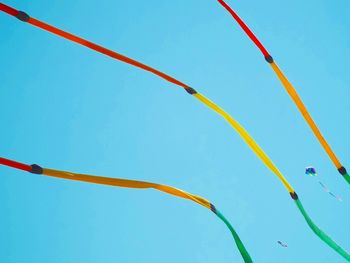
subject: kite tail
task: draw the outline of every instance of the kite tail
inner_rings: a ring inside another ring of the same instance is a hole
[[[189,86],[174,78],[158,70],[133,59],[123,55],[101,46],[82,38],[77,36],[45,23],[30,16],[26,13],[22,11],[17,10],[2,3],[0,3],[0,10],[22,21],[61,37],[81,45],[100,53],[113,58],[119,60],[136,67],[152,73],[170,82],[183,88],[189,88]]]
[[[229,222],[215,207],[212,203],[204,198],[187,192],[177,188],[165,185],[149,182],[134,180],[87,175],[45,168],[35,164],[29,165],[24,164],[4,158],[0,158],[0,164],[32,173],[37,174],[64,179],[111,186],[118,187],[140,189],[154,189],[177,197],[190,200],[210,210],[222,220],[230,231],[233,237],[237,247],[241,254],[245,263],[251,263],[253,262],[249,254],[237,233]]]
[[[248,252],[244,246],[240,238],[230,223],[224,216],[224,215],[214,207],[214,210],[216,211],[213,211],[225,224],[229,229],[232,235],[239,250],[243,258],[245,263],[251,263],[253,262]]]
[[[350,177],[348,173],[346,171],[343,175],[344,179],[350,184]],[[344,167],[344,169],[345,169],[345,168]]]
[[[273,57],[270,54],[247,25],[243,21],[231,7],[223,0],[218,0],[219,3],[227,10],[242,29],[262,53],[265,59],[270,65],[287,92],[295,104],[305,120],[318,140],[321,145],[339,172],[350,185],[350,177],[347,172],[344,166],[342,165],[330,146],[323,136],[321,132],[312,118],[306,107],[302,101],[300,97],[293,86],[286,77],[281,70],[274,61]]]
[[[241,137],[248,145],[251,149],[266,166],[276,175],[283,185],[288,191],[288,192],[293,194],[294,190],[292,186],[275,165],[270,158],[262,149],[254,139],[250,135],[240,124],[238,121],[237,121],[229,114],[213,102],[200,93],[195,93],[194,96],[205,105],[211,109],[225,119],[230,125]]]
[[[214,103],[201,94],[197,93],[192,94],[204,104],[224,118],[238,133],[261,160],[278,178],[284,186],[288,191],[290,195],[297,205],[304,218],[309,226],[318,237],[326,243],[338,253],[350,262],[350,255],[343,249],[338,245],[326,234],[316,226],[307,214],[300,201],[294,189],[268,156],[241,125],[226,112]]]
[[[334,241],[314,223],[305,210],[302,204],[298,198],[294,201],[309,226],[315,234],[329,246],[332,248],[349,262],[350,262],[350,255],[341,247]]]

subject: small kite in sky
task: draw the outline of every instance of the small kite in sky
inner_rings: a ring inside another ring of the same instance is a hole
[[[317,176],[316,169],[314,167],[310,166],[308,166],[307,168],[306,166],[305,173],[306,174],[307,174],[311,176]]]
[[[277,241],[277,243],[281,245],[282,247],[286,248],[289,246],[281,241]]]
[[[336,195],[330,191],[328,187],[323,183],[320,181],[318,181],[320,185],[324,190],[324,191],[328,193],[333,197],[339,201],[341,202],[343,201],[341,197]],[[317,173],[315,168],[311,166],[309,166],[305,168],[305,174],[307,174],[311,176],[317,176]]]

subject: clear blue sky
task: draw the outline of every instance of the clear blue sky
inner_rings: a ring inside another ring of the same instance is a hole
[[[1,156],[29,163],[37,163],[47,167],[99,175],[146,180],[175,186],[210,199],[234,225],[256,263],[290,263],[298,262],[339,263],[345,261],[318,239],[309,229],[281,184],[225,122],[182,90],[148,73],[103,56],[18,21],[4,14],[0,14],[1,146]],[[269,155],[294,186],[311,216],[319,226],[349,251],[349,217],[350,195],[349,188],[340,177],[277,79],[258,51],[226,12],[215,0],[135,1],[87,0],[65,1],[30,1],[8,0],[6,4],[27,12],[32,16],[84,37],[164,71],[191,85],[216,102],[239,120]],[[150,190],[144,191],[114,188],[42,177],[0,167],[1,178],[0,185],[1,214],[0,221],[0,261],[5,263],[142,262],[243,262],[227,229],[214,215],[198,205]],[[314,0],[308,1],[245,1],[228,1],[255,31],[295,86],[327,139],[346,166],[350,166],[348,123],[350,111],[348,102],[350,77],[348,63],[350,59],[349,1]],[[338,202],[322,190],[315,178],[304,175],[304,168],[309,165],[316,167],[320,179],[332,190],[343,197],[344,202]],[[277,239],[289,244],[288,250],[278,246]]]

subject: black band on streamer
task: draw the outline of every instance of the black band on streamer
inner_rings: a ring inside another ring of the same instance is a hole
[[[296,192],[292,192],[294,193],[290,193],[290,197],[291,196],[293,200],[298,200],[298,194],[297,196]]]
[[[18,11],[18,15],[17,13],[16,18],[24,22],[28,22],[30,18],[30,16],[26,13],[22,11]]]
[[[40,166],[36,164],[32,164],[31,166],[32,170],[29,172],[36,174],[43,174],[43,168]]]
[[[197,93],[198,92],[194,89],[190,87],[186,88],[185,87],[186,92],[192,95]]]

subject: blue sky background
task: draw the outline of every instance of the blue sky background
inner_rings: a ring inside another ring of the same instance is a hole
[[[318,239],[309,229],[281,184],[225,122],[182,90],[148,73],[116,61],[18,21],[4,14],[0,14],[1,146],[1,156],[29,163],[37,163],[47,167],[106,176],[146,180],[172,185],[210,199],[234,225],[252,256],[255,262],[283,263],[300,262],[339,263],[345,261]],[[348,222],[350,201],[349,187],[339,175],[262,56],[222,7],[215,0],[137,1],[86,0],[66,1],[30,1],[8,0],[6,4],[27,12],[34,17],[91,40],[157,68],[189,84],[216,102],[234,116],[253,136],[295,187],[308,212],[318,225],[349,251],[350,243]],[[149,190],[120,189],[42,177],[1,167],[0,262],[12,263],[33,262],[66,262],[243,262],[227,229],[214,215],[196,204]],[[350,166],[348,123],[350,111],[349,99],[350,21],[348,12],[350,5],[347,0],[276,1],[239,1],[229,0],[230,4],[253,29],[295,86],[327,139],[344,164]],[[309,165],[316,167],[320,179],[332,190],[344,198],[341,204],[323,191],[315,178],[304,175],[304,168]],[[281,240],[290,246],[286,249],[280,247],[276,240]]]

